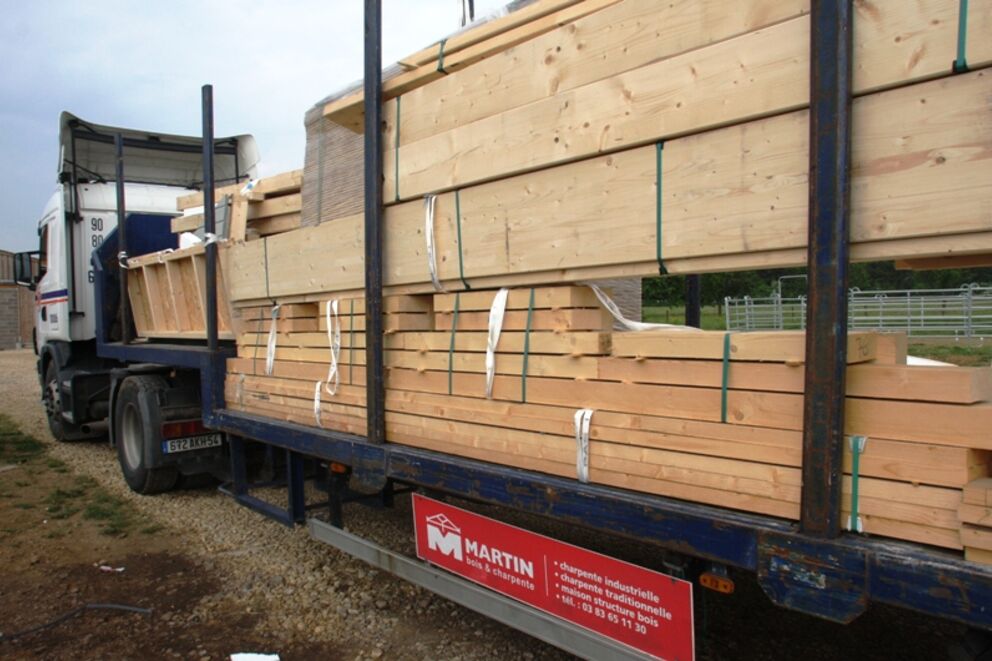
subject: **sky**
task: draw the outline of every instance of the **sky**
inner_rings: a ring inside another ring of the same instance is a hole
[[[4,20],[0,24],[0,249],[15,251],[37,249],[36,223],[56,183],[59,112],[66,110],[93,123],[169,133],[200,135],[200,87],[208,82],[214,86],[215,136],[251,133],[256,137],[262,159],[262,176],[302,167],[305,141],[303,118],[306,111],[324,97],[361,78],[363,67],[363,0],[259,0],[252,2],[221,0],[167,0],[159,3],[136,0],[0,0]],[[383,63],[389,64],[432,43],[460,27],[461,0],[383,0]],[[499,10],[504,0],[475,0],[477,17]]]

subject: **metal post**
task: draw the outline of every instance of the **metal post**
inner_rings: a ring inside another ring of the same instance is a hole
[[[121,133],[116,133],[115,138],[116,168],[115,167],[118,249],[118,253],[127,253],[126,214],[125,203],[123,137]],[[129,344],[131,340],[130,311],[128,288],[128,270],[122,264],[119,269],[120,285],[120,301],[119,306],[121,322],[121,340],[123,344]]]
[[[701,328],[701,275],[686,275],[685,305],[685,325],[697,328]]]
[[[202,90],[203,172],[204,232],[208,237],[215,234],[216,228],[214,197],[215,193],[214,170],[214,130],[212,85],[203,85]],[[217,245],[209,240],[205,248],[206,325],[208,348],[212,355],[216,354],[218,348],[216,275],[217,267]]]
[[[364,214],[365,224],[365,268],[367,399],[367,436],[370,443],[381,443],[385,441],[384,380],[382,299],[382,156],[383,150],[382,129],[381,48],[381,0],[365,0],[365,36],[364,104],[365,122],[364,158],[365,200]]]
[[[822,537],[835,537],[840,533],[844,426],[844,404],[848,318],[847,295],[849,253],[850,147],[850,124],[852,61],[852,0],[813,0],[811,7],[810,175],[808,241],[808,294],[804,405],[801,528],[805,534]]]

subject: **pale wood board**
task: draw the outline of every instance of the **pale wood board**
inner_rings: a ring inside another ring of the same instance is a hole
[[[393,174],[384,180],[384,201],[408,199],[642,144],[739,123],[804,107],[809,102],[809,16],[801,16],[562,92],[400,147],[384,152],[384,172]],[[859,94],[945,75],[956,53],[957,7],[945,1],[942,21],[900,0],[879,1],[871,38],[861,42],[854,92]],[[983,38],[970,55],[969,65],[978,69],[992,62],[992,43]],[[908,32],[917,34],[919,52],[932,54],[929,58],[905,58],[909,51],[891,48]],[[992,1],[969,7],[969,18],[992,25]]]
[[[960,250],[990,252],[992,242],[992,151],[981,147],[992,142],[992,115],[986,108],[991,79],[980,71],[857,99],[854,104],[854,166],[852,186],[852,254],[854,259],[888,259],[929,256]],[[571,281],[602,267],[599,277],[656,273],[655,228],[656,151],[652,145],[460,191],[465,276],[474,287],[483,286],[482,278],[492,278],[495,284],[530,284],[545,279]],[[808,157],[806,112],[800,112],[671,141],[665,145],[663,165],[663,255],[670,272],[763,268],[805,262]],[[364,282],[361,215],[270,237],[267,264],[272,297],[361,290]],[[423,205],[420,201],[388,207],[385,219],[384,281],[387,288],[413,285],[430,292],[423,236]],[[232,247],[231,296],[236,302],[265,299],[265,258],[258,241]],[[439,274],[446,287],[460,288],[453,193],[439,195],[434,224]],[[985,245],[970,238],[958,245],[947,235],[967,233],[984,237]],[[933,246],[891,242],[935,236]],[[872,251],[859,246],[864,242],[877,246]]]

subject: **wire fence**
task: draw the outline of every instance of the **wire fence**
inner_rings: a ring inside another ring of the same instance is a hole
[[[848,300],[849,330],[871,329],[906,332],[910,337],[963,338],[979,338],[992,337],[992,287],[969,284],[956,289],[865,291],[855,288],[850,291]],[[783,297],[778,294],[762,298],[724,298],[724,309],[726,329],[740,331],[805,329],[807,297]]]

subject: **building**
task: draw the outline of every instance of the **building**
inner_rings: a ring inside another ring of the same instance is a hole
[[[34,310],[34,293],[26,287],[17,285],[14,279],[14,254],[0,249],[0,349],[11,349],[33,346]]]

